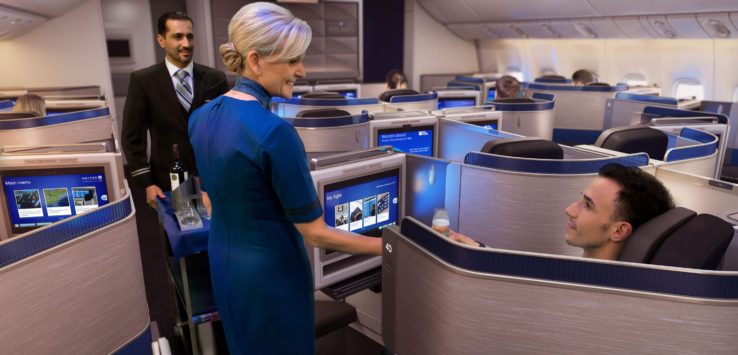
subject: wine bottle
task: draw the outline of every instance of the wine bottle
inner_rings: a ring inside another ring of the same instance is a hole
[[[179,153],[178,144],[173,144],[172,149],[173,159],[169,170],[171,189],[173,191],[178,188],[188,179],[188,174],[184,167],[180,161],[180,157]]]

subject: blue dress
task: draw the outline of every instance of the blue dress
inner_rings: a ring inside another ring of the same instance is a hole
[[[230,354],[313,354],[315,350],[313,280],[303,238],[293,224],[313,221],[323,214],[310,174],[303,144],[294,128],[287,122],[262,107],[258,101],[245,101],[226,96],[221,96],[195,111],[189,118],[189,134],[196,158],[199,173],[207,187],[213,208],[208,248],[214,296],[223,323]]]

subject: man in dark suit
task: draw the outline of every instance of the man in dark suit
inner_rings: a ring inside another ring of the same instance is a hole
[[[163,14],[158,20],[158,31],[157,40],[161,48],[165,49],[165,61],[131,73],[129,88],[124,108],[122,134],[122,145],[131,173],[131,185],[136,188],[146,188],[147,203],[154,208],[157,197],[164,198],[163,192],[171,189],[168,176],[168,169],[173,159],[172,146],[178,143],[180,160],[187,170],[194,173],[196,168],[194,157],[187,133],[187,120],[190,113],[205,103],[228,91],[228,87],[224,72],[192,62],[194,43],[193,22],[184,12],[171,12]],[[151,157],[147,159],[147,131],[150,135],[151,145]]]

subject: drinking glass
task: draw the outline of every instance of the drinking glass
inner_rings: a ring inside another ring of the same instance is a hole
[[[431,227],[438,232],[448,237],[450,230],[450,222],[448,212],[445,208],[438,208],[434,210],[434,213]]]

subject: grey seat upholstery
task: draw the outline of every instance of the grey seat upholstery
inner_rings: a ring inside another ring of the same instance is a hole
[[[731,224],[715,216],[706,214],[701,214],[693,218],[669,237],[657,251],[652,260],[653,264],[710,270],[717,270],[728,247],[734,235],[734,231]]]
[[[0,120],[26,118],[39,117],[38,113],[32,112],[0,112]]]
[[[378,96],[379,101],[388,102],[390,102],[391,97],[400,96],[415,95],[419,95],[419,92],[416,91],[411,89],[396,89],[392,90],[388,90],[382,93]]]
[[[637,153],[644,152],[648,154],[651,159],[663,160],[668,146],[668,136],[663,132],[659,130],[644,126],[627,126],[608,129],[602,132],[595,143],[596,146],[625,153]]]
[[[347,111],[334,108],[321,108],[317,109],[312,109],[300,111],[297,115],[297,117],[302,118],[319,118],[340,117],[351,116],[351,114]]]
[[[536,101],[530,98],[520,97],[516,97],[512,98],[496,98],[492,101],[494,102],[501,103],[535,103]]]
[[[680,207],[676,207],[642,225],[629,236],[619,258],[620,261],[638,262],[659,265],[714,270],[718,268],[734,234],[733,225],[713,215],[703,214],[698,215],[693,211]]]
[[[488,141],[482,148],[480,152],[492,154],[527,158],[550,159],[563,159],[563,150],[560,145],[552,141],[536,138],[506,138]]]
[[[694,211],[681,207],[677,207],[666,212],[648,221],[635,230],[627,239],[619,258],[620,261],[646,263],[650,263],[656,251],[671,234],[686,223],[696,215]]]
[[[316,332],[315,337],[319,338],[343,327],[357,320],[357,315],[354,307],[344,302],[328,301],[315,301],[315,315],[316,323],[315,328]]]
[[[347,98],[339,93],[326,91],[313,91],[302,95],[301,98],[306,99],[345,99]]]

